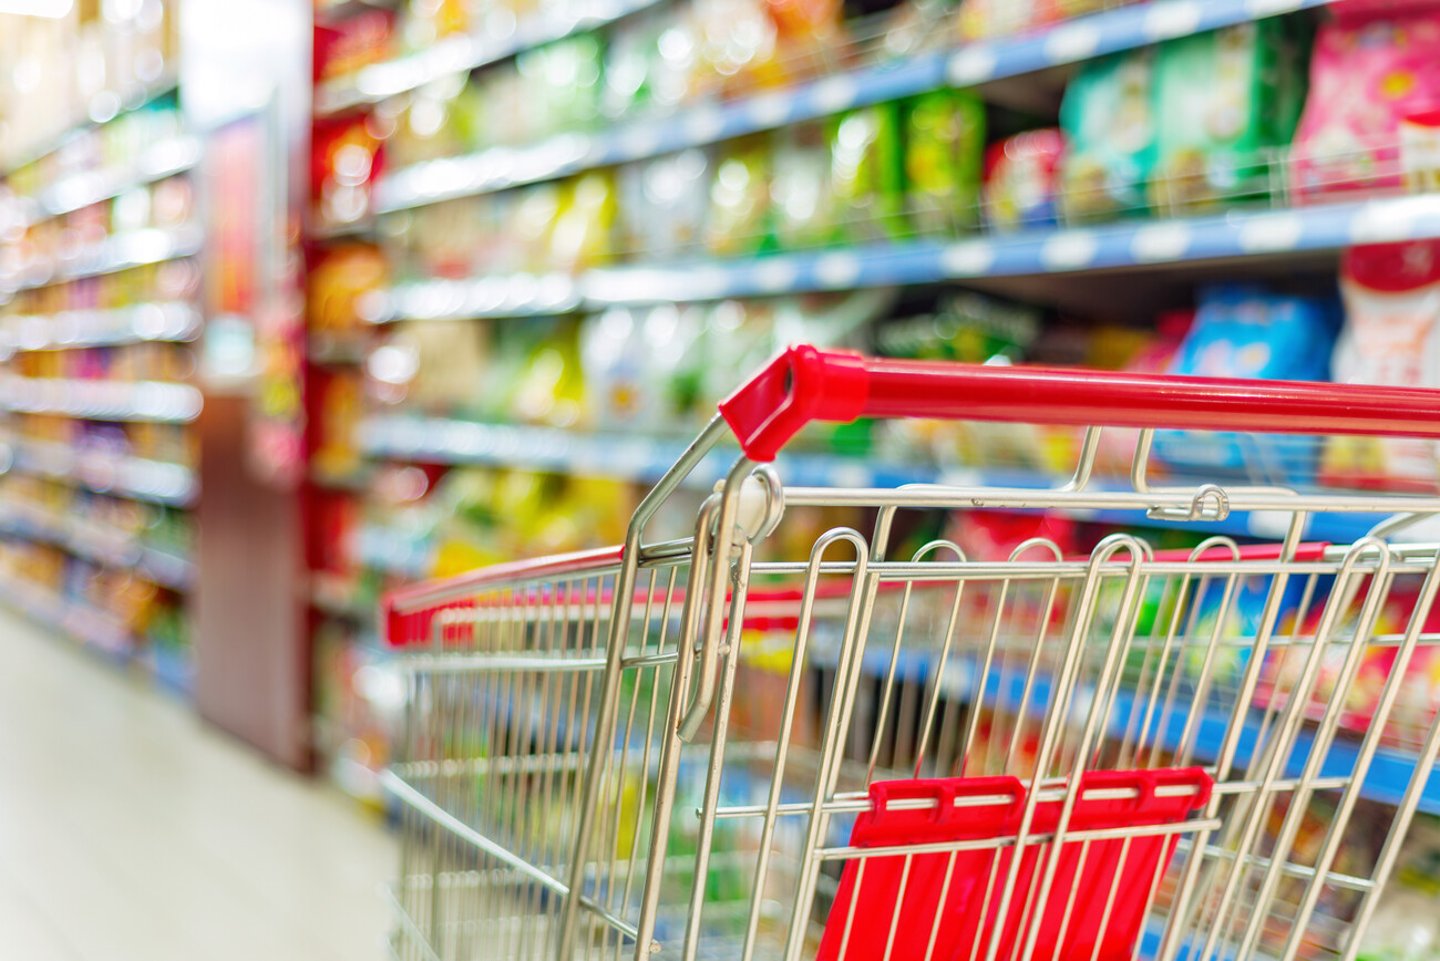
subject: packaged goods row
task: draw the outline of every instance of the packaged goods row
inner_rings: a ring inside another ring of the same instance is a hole
[[[13,414],[9,420],[9,440],[23,448],[29,446],[39,450],[61,448],[80,459],[92,454],[107,458],[138,458],[188,468],[198,462],[198,439],[187,425],[155,422],[107,423],[67,417],[33,414]]]
[[[148,304],[165,304],[192,301],[199,293],[201,277],[197,262],[189,257],[158,263],[142,265],[97,276],[75,278],[69,281],[17,292],[5,308],[3,322],[9,324],[16,317],[49,317],[66,311],[113,310]]]
[[[103,124],[129,108],[135,108],[172,83],[179,70],[179,4],[172,0],[137,0],[130,2],[83,0],[58,11],[58,16],[33,18],[23,30],[13,26],[0,37],[0,57],[13,66],[0,81],[0,101],[5,102],[3,160],[7,167],[23,166],[27,185],[43,180],[59,166],[68,170],[94,152],[103,153],[119,145],[138,146],[147,136],[153,118],[129,120],[127,115],[92,148],[93,124]],[[27,167],[26,162],[62,138],[66,148],[74,151],[63,160],[53,155]],[[173,102],[155,112],[174,112]],[[73,130],[78,124],[84,128],[77,137]]]
[[[108,238],[154,229],[162,231],[182,231],[194,223],[194,196],[190,177],[181,175],[130,189],[112,199],[102,201],[61,216],[38,221],[7,237],[3,269],[7,275],[23,276],[38,267],[63,264],[102,246]]]
[[[1424,386],[1440,383],[1430,345],[1437,333],[1440,250],[1434,242],[1354,247],[1343,259],[1339,296],[1251,283],[1201,286],[1190,310],[1170,311],[1141,326],[1069,317],[976,294],[876,291],[608,310],[578,317],[394,324],[375,336],[362,369],[328,373],[318,414],[329,426],[324,457],[340,472],[358,465],[357,432],[366,410],[597,432],[677,438],[701,424],[737,381],[787,343],[812,342],[859,348],[886,356],[959,360],[975,363],[1036,363],[1183,374]],[[1431,442],[1161,434],[1156,442],[1157,461],[1182,473],[1208,471],[1270,483],[1381,486],[1434,485],[1437,455]],[[1019,467],[1048,475],[1072,470],[1081,438],[1078,430],[962,425],[861,424],[811,431],[806,449],[901,461]],[[1102,465],[1123,475],[1134,443],[1119,435],[1102,450]]]
[[[27,592],[50,601],[66,616],[88,615],[90,621],[101,621],[107,628],[90,638],[109,653],[127,657],[140,653],[143,644],[173,652],[186,651],[189,642],[184,616],[177,596],[133,572],[106,567],[53,546],[22,540],[0,539],[0,576],[8,592]]]
[[[1247,205],[1295,205],[1402,191],[1429,191],[1436,183],[1433,112],[1440,107],[1440,89],[1413,51],[1440,49],[1440,14],[1414,13],[1389,19],[1327,20],[1316,30],[1300,16],[1249,22],[1087,62],[1067,85],[1058,128],[1015,129],[1016,120],[987,109],[972,91],[940,90],[750,137],[492,194],[422,205],[382,224],[397,279],[576,270],[633,258],[647,261],[687,255],[734,256],[960,233],[980,227],[998,231],[1148,216],[1195,215]],[[317,196],[322,220],[347,222],[367,216],[366,185],[382,171],[428,159],[473,155],[479,145],[455,139],[468,130],[494,128],[437,116],[426,150],[416,150],[410,123],[377,115],[345,121],[316,142]],[[442,180],[447,173],[434,164],[413,169],[419,179]]]

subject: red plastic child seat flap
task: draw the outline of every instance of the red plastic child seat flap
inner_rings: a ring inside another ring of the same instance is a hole
[[[985,959],[992,938],[999,938],[998,959],[1019,959],[1038,910],[1041,917],[1029,957],[1038,961],[1067,961],[1072,958],[1130,961],[1157,878],[1169,865],[1179,834],[1163,833],[1124,838],[1064,841],[1055,860],[1052,883],[1042,904],[1039,888],[1054,847],[1052,843],[1023,846],[1012,895],[1003,920],[999,916],[1000,895],[1015,855],[1015,845],[984,849],[855,858],[846,864],[817,955],[818,961],[905,959],[947,961]],[[1027,795],[1023,784],[1013,776],[878,782],[870,788],[871,809],[857,818],[850,845],[863,848],[1013,837],[1018,833]],[[1201,768],[1094,772],[1083,773],[1066,833],[1181,823],[1209,800],[1213,781]],[[1052,834],[1058,826],[1064,802],[1057,796],[1038,802],[1028,834]],[[920,808],[895,802],[921,800],[937,802]]]

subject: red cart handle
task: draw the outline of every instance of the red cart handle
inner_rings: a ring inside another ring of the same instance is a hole
[[[863,416],[882,418],[924,418],[1064,425],[1247,431],[1261,433],[1346,434],[1440,438],[1440,390],[1380,386],[1117,373],[1041,367],[995,367],[956,363],[881,359],[801,345],[790,348],[718,406],[749,459],[770,462],[796,433],[813,421],[846,423]]]

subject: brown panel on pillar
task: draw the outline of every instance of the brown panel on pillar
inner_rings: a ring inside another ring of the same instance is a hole
[[[202,716],[247,741],[281,763],[296,770],[309,770],[312,764],[308,713],[309,661],[298,585],[304,583],[299,494],[261,483],[248,466],[247,400],[235,397],[210,397],[201,420],[201,495],[198,507],[198,579],[193,604],[196,670],[195,699]]]

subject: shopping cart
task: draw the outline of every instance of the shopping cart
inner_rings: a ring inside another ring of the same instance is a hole
[[[1440,639],[1432,625],[1437,547],[1393,544],[1394,536],[1440,510],[1440,497],[1150,483],[1155,430],[1440,437],[1440,392],[1376,387],[1208,380],[879,360],[797,346],[739,390],[638,507],[622,547],[498,566],[396,592],[385,600],[386,630],[408,680],[408,706],[388,783],[404,821],[392,952],[400,959],[606,958],[1087,959],[1353,958],[1429,782],[1440,741],[1433,714],[1397,711],[1411,666]],[[1069,484],[1049,490],[948,486],[853,489],[783,487],[771,462],[806,425],[867,416],[1075,425],[1079,462]],[[969,557],[949,539],[900,551],[908,523],[937,511],[1057,512],[1079,517],[1138,510],[1158,523],[1219,522],[1250,512],[1283,522],[1276,544],[1243,546],[1221,535],[1180,551],[1155,549],[1150,535],[1112,534],[1078,556],[1039,536],[999,557]],[[651,540],[646,530],[732,430],[742,449],[683,539]],[[1352,544],[1307,543],[1306,524],[1316,512],[1378,512],[1394,516]],[[1092,476],[1103,427],[1130,430],[1135,446],[1127,483],[1113,488]],[[865,520],[795,544],[785,524],[810,508],[846,509]]]

